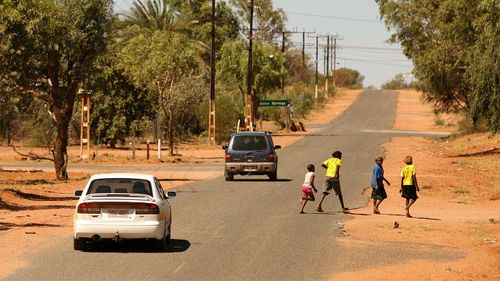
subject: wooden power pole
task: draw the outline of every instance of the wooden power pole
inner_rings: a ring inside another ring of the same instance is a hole
[[[216,11],[215,0],[212,0],[212,11],[211,42],[211,48],[210,71],[211,76],[210,81],[210,99],[209,103],[208,134],[208,144],[216,144],[216,120],[215,107],[216,103],[215,102],[215,83],[216,75],[215,62],[216,58],[215,45],[215,13]]]
[[[86,91],[83,89],[79,89],[78,93],[81,94],[81,104],[82,108],[81,111],[81,119],[80,142],[80,155],[81,159],[90,159],[90,95],[91,91]],[[87,153],[85,154],[82,152],[85,144],[87,148]]]

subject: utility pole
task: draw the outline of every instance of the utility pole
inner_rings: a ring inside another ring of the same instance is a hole
[[[306,32],[304,30],[302,33],[302,59],[304,68],[306,66],[305,63],[305,36]]]
[[[337,91],[336,80],[336,48],[337,36],[334,37],[333,55],[333,67],[332,76],[334,91],[334,95]]]
[[[81,159],[90,159],[90,97],[91,91],[86,91],[83,89],[79,89],[78,92],[81,96],[81,107],[82,105],[81,114],[81,120],[80,141],[80,155]],[[85,155],[83,152],[83,148],[85,144],[87,148],[87,152]]]
[[[253,92],[252,94],[253,74],[252,57],[253,23],[254,0],[250,0],[250,19],[249,38],[248,36],[249,41],[248,50],[249,54],[248,55],[248,62],[247,85],[246,109],[246,116],[245,125],[248,126],[250,131],[253,131],[253,125],[255,121],[254,117]]]
[[[325,81],[325,89],[324,93],[325,99],[328,98],[328,88],[329,70],[329,66],[330,42],[330,37],[328,34],[327,38],[326,55],[326,60],[325,65],[326,63],[326,67],[325,76],[326,74]]]
[[[210,92],[209,110],[208,139],[208,144],[216,144],[216,126],[215,104],[216,106],[215,99],[215,83],[216,75],[215,62],[216,58],[215,45],[215,15],[216,11],[215,0],[212,0],[212,17],[211,22],[212,20],[211,33],[211,48],[210,71],[211,75]]]
[[[305,56],[306,42],[305,44],[306,34],[308,34],[308,39],[309,37],[310,39],[309,34],[316,34],[316,32],[306,32],[305,29],[302,33],[302,56],[303,66],[306,67]]]
[[[282,46],[281,51],[283,55],[285,52],[285,38],[286,40],[285,34],[287,33],[286,31],[282,31]],[[286,79],[285,75],[283,75],[282,80],[282,91],[284,98],[286,94],[285,85],[285,79]],[[293,32],[288,32],[291,33]]]
[[[315,62],[315,96],[316,104],[318,101],[318,68],[319,60],[318,56],[319,54],[318,49],[319,41],[319,37],[320,36],[316,35],[316,45]]]

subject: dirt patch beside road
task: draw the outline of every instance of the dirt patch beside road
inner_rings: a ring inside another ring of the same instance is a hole
[[[484,133],[441,140],[436,140],[418,137],[396,137],[384,145],[386,151],[384,167],[386,177],[393,185],[385,187],[389,196],[380,206],[381,215],[373,215],[372,202],[365,208],[352,211],[354,219],[345,224],[344,229],[347,235],[340,240],[347,245],[354,244],[374,245],[389,242],[406,242],[449,247],[460,250],[465,254],[465,258],[452,261],[441,261],[420,259],[400,264],[344,273],[333,276],[331,280],[500,280],[499,262],[500,258],[500,249],[498,243],[500,236],[500,175],[497,170],[500,165],[499,153],[476,153],[500,146],[500,136]],[[402,130],[431,131],[444,131],[446,127],[436,125],[429,106],[420,103],[420,94],[410,91],[401,92],[395,127]],[[407,155],[412,155],[417,169],[417,177],[421,190],[420,197],[411,209],[414,218],[405,218],[404,213],[404,199],[399,195],[400,181],[399,173],[403,164],[402,160]],[[371,188],[366,190],[367,197],[371,192]],[[471,155],[475,156],[461,157],[456,155]]]

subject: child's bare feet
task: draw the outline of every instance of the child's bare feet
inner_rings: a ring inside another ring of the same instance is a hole
[[[410,217],[412,217],[409,212],[409,209],[407,208],[405,208],[406,213],[406,217],[412,218]]]
[[[300,211],[300,214],[305,214],[305,212],[304,211]]]
[[[316,207],[316,211],[319,212],[323,212],[323,209],[320,207]]]

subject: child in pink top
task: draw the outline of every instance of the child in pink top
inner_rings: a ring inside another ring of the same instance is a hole
[[[308,201],[314,201],[315,197],[313,191],[313,189],[316,194],[317,190],[314,185],[315,172],[315,168],[313,164],[308,164],[307,168],[308,172],[305,175],[304,183],[302,184],[301,189],[301,207],[300,214],[304,214],[304,208]]]

